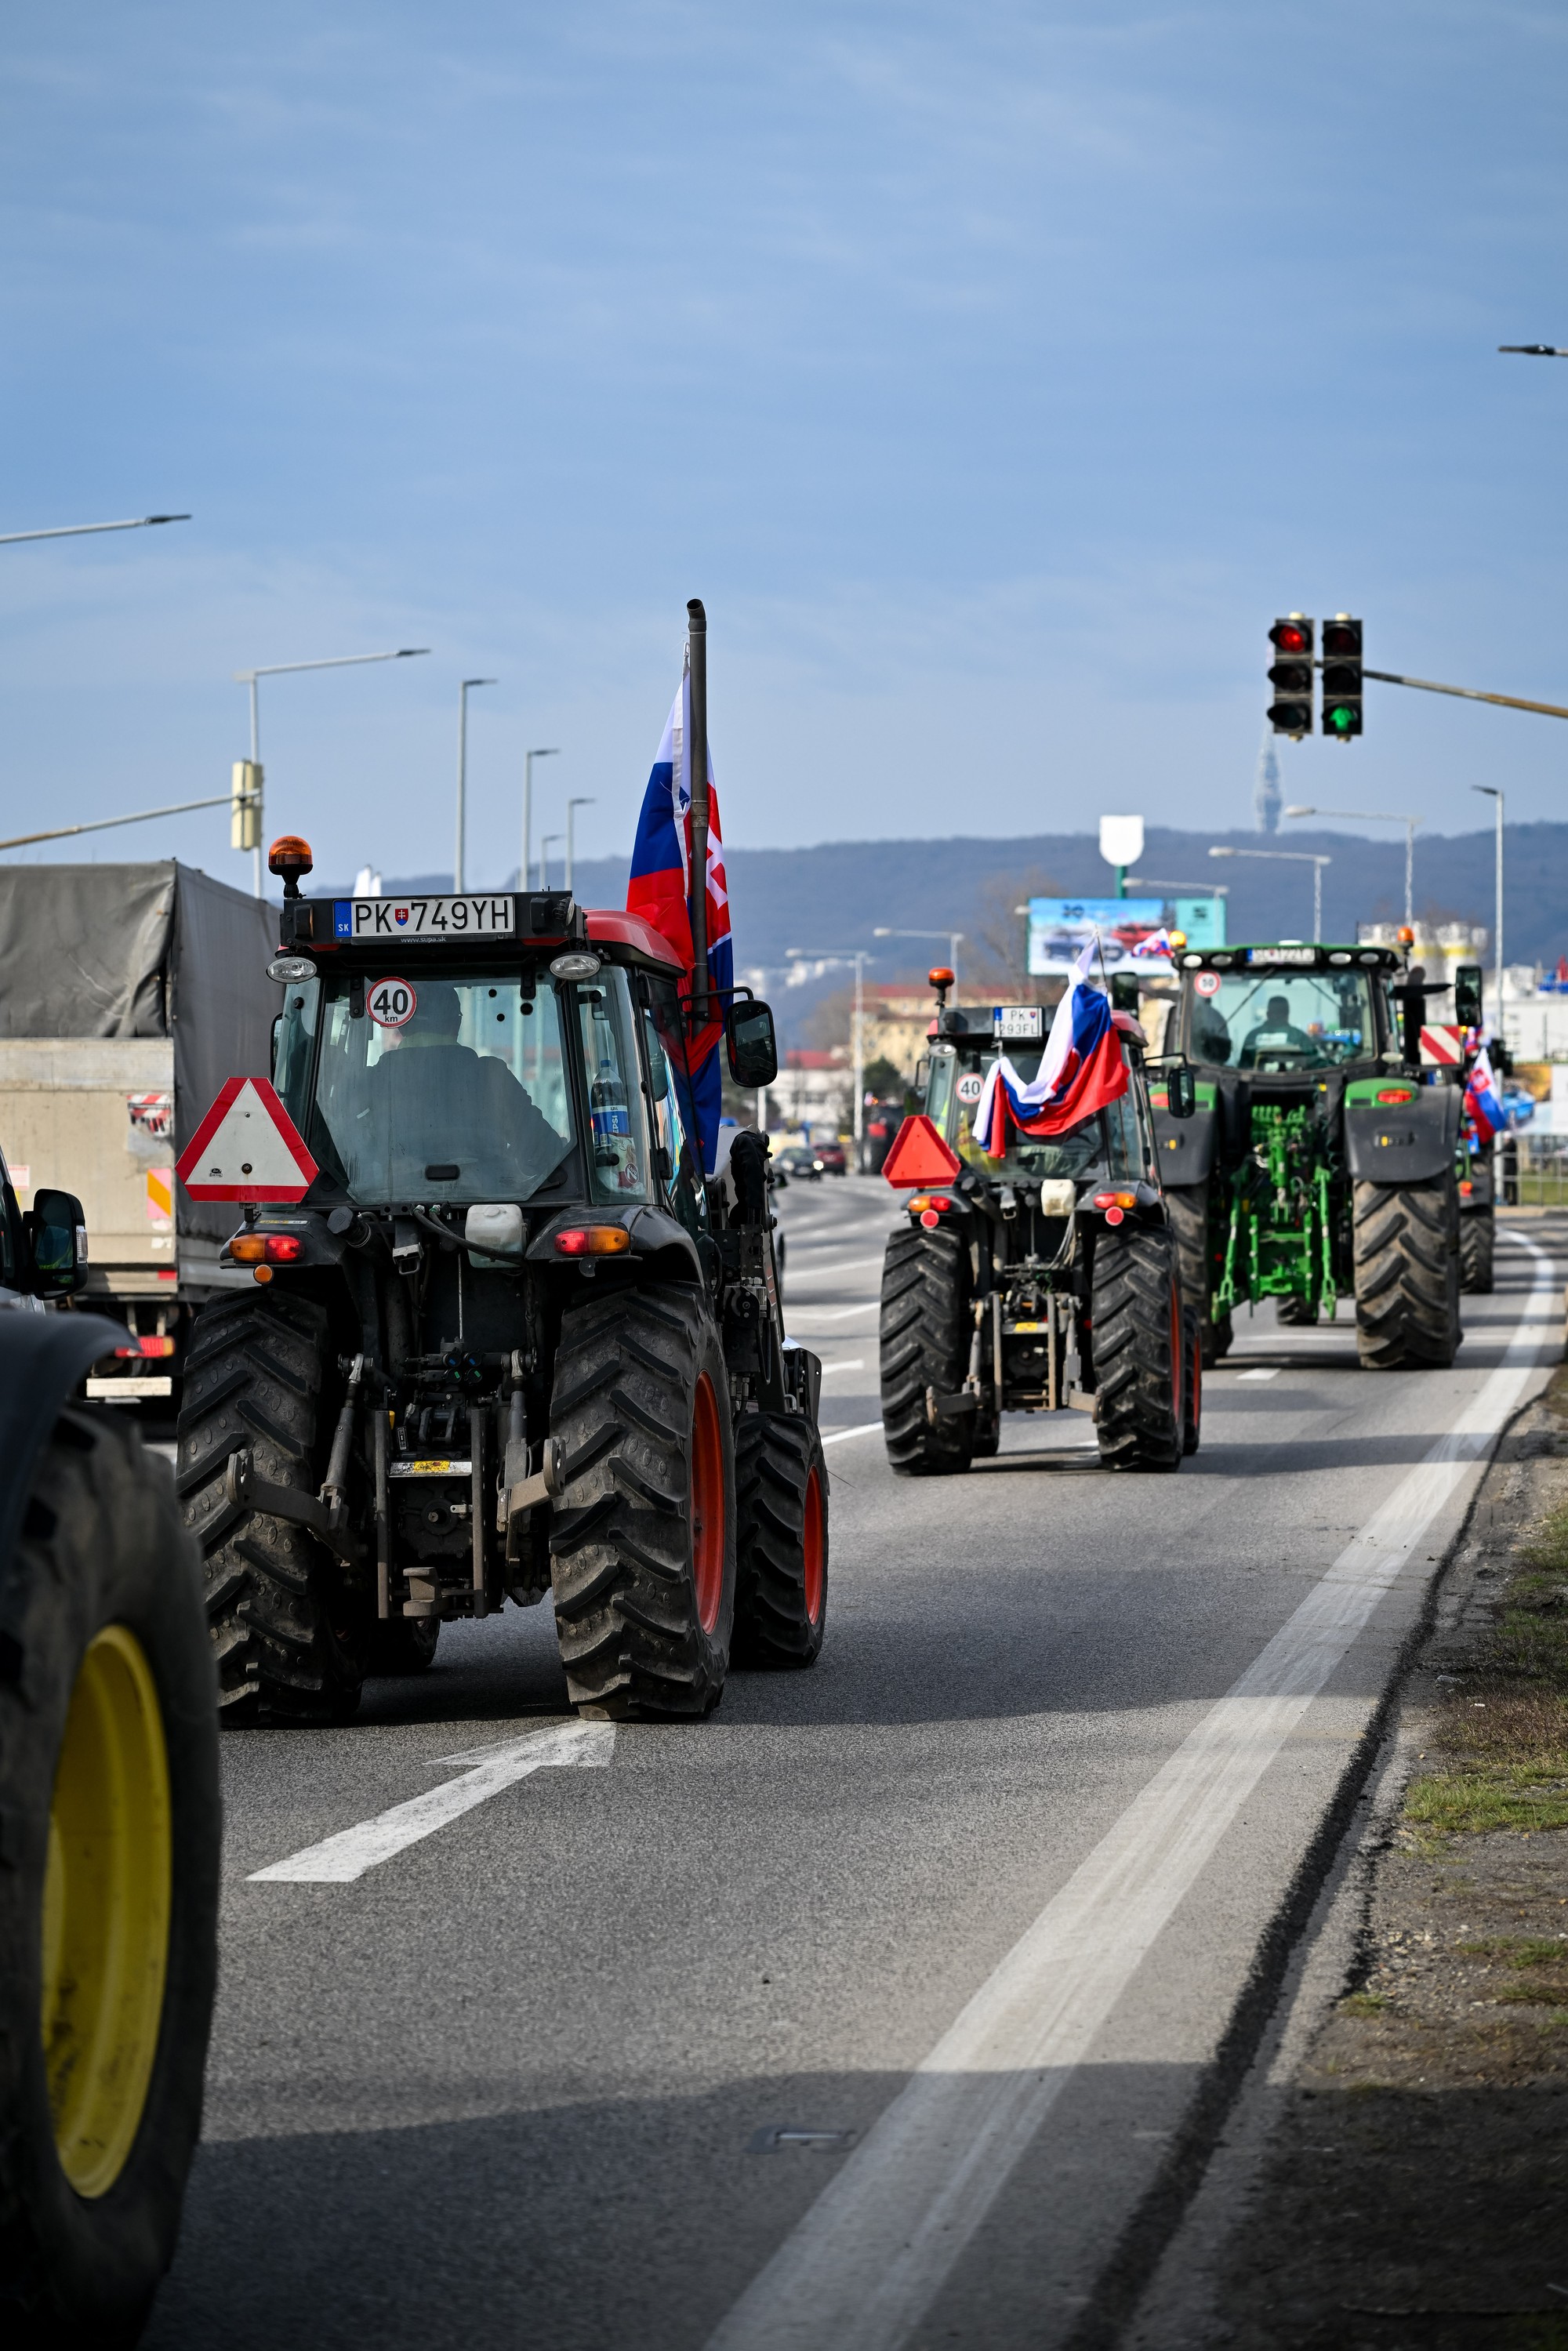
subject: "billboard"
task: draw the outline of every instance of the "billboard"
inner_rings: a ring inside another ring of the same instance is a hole
[[[1166,956],[1134,956],[1134,946],[1158,931],[1166,922],[1166,902],[1155,898],[1100,899],[1039,898],[1029,901],[1029,971],[1031,977],[1065,977],[1088,941],[1097,938],[1106,975],[1124,967],[1168,974],[1172,968]]]

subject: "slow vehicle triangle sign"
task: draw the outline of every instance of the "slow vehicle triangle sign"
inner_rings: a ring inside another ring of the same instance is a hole
[[[271,1083],[260,1078],[232,1077],[225,1083],[176,1164],[176,1173],[192,1200],[296,1203],[301,1199],[319,1170]]]

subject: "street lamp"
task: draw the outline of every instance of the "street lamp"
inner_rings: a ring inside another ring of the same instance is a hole
[[[1504,883],[1504,828],[1505,793],[1500,788],[1472,786],[1472,789],[1496,801],[1495,864],[1495,980],[1497,1001],[1496,1033],[1500,1041],[1503,1038],[1503,994],[1504,974],[1503,948]]]
[[[559,755],[559,747],[528,749],[525,760],[525,785],[523,807],[523,826],[519,888],[525,893],[530,890],[532,791],[532,766],[535,758]]]
[[[951,1001],[956,1006],[958,999],[956,974],[957,958],[956,949],[967,935],[958,932],[875,926],[873,935],[881,937],[894,937],[945,940],[949,946],[948,966],[955,975]]]
[[[259,744],[258,683],[259,677],[418,657],[429,653],[429,648],[413,648],[370,654],[262,666],[235,674],[235,681],[249,684],[251,762],[256,770],[256,788],[254,798],[258,838],[253,852],[254,895],[262,896],[262,851],[259,840],[261,826],[261,778]]]
[[[19,543],[62,538],[67,536],[88,535],[175,523],[193,518],[190,514],[161,515],[83,526],[60,527],[0,535],[0,544]]]
[[[454,891],[461,895],[465,886],[465,778],[466,758],[466,700],[469,690],[497,684],[493,678],[473,678],[461,681],[459,716]]]
[[[852,961],[856,974],[852,1040],[852,1056],[853,1095],[853,1137],[856,1148],[857,1173],[863,1126],[863,1050],[862,1046],[863,967],[867,961],[875,959],[873,951],[858,949],[791,947],[785,951],[790,958],[813,958],[827,961]],[[914,935],[962,936],[955,934],[910,934]]]
[[[1568,358],[1568,349],[1540,344],[1515,346],[1498,346],[1499,352],[1537,356],[1545,356]],[[1481,791],[1487,788],[1471,787]]]
[[[567,811],[565,886],[569,892],[572,889],[574,873],[574,812],[577,806],[595,804],[595,796],[579,796],[568,799]]]
[[[1298,805],[1287,807],[1283,812],[1287,819],[1321,818],[1334,820],[1391,821],[1404,824],[1406,829],[1406,884],[1405,921],[1406,927],[1413,927],[1413,861],[1415,831],[1424,820],[1409,813],[1336,810]]]
[[[1320,945],[1322,935],[1321,895],[1322,890],[1322,868],[1333,861],[1331,855],[1305,852],[1268,852],[1214,846],[1207,852],[1211,858],[1241,857],[1277,862],[1307,862],[1313,865],[1313,942]]]
[[[541,839],[540,879],[540,889],[549,889],[548,872],[549,849],[553,845],[565,838],[564,834],[545,835]]]

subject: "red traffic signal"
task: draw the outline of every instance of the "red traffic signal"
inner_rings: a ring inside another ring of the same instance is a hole
[[[1314,622],[1300,612],[1278,618],[1268,633],[1279,657],[1267,674],[1276,695],[1267,714],[1273,732],[1299,738],[1310,734],[1312,727]]]

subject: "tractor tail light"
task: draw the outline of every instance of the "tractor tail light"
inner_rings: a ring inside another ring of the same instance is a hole
[[[290,1235],[263,1235],[256,1233],[243,1233],[234,1237],[229,1245],[229,1254],[234,1262],[254,1266],[297,1262],[302,1255],[303,1244],[299,1238]]]
[[[554,1246],[558,1253],[570,1258],[578,1258],[621,1253],[630,1249],[630,1233],[621,1226],[591,1226],[561,1230],[555,1235]]]
[[[1404,1103],[1413,1099],[1412,1090],[1406,1088],[1390,1088],[1377,1091],[1375,1098],[1379,1103]]]

